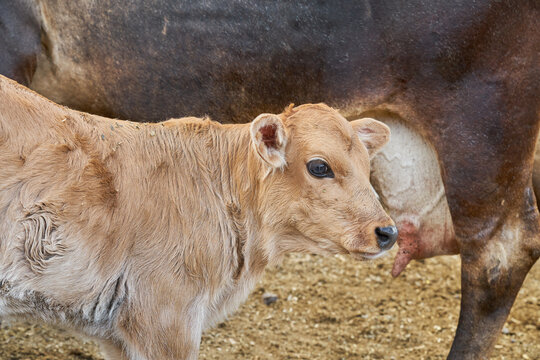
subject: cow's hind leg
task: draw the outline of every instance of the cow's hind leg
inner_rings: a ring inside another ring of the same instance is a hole
[[[449,355],[449,359],[480,359],[487,358],[509,313],[518,292],[528,272],[540,255],[540,234],[539,215],[532,187],[532,165],[538,126],[537,99],[524,89],[513,88],[511,81],[496,83],[477,76],[454,94],[439,115],[442,124],[429,129],[431,138],[438,154],[449,207],[462,260],[462,295],[460,316],[455,338]]]
[[[524,202],[521,210],[508,215],[506,219],[500,223],[492,235],[483,242],[478,239],[462,244],[461,252],[462,266],[462,294],[459,324],[449,358],[454,359],[477,359],[487,357],[489,351],[493,346],[525,278],[530,269],[540,255],[538,214],[531,188],[527,188]]]

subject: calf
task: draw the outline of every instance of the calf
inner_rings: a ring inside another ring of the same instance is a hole
[[[391,247],[397,236],[396,228],[375,197],[369,182],[369,158],[390,138],[387,126],[370,118],[348,122],[333,109],[323,104],[289,107],[283,114],[261,114],[249,124],[223,125],[206,119],[190,118],[175,119],[157,124],[140,124],[89,115],[64,108],[0,76],[0,269],[0,316],[36,318],[75,329],[97,339],[111,359],[196,359],[202,331],[226,316],[245,299],[266,266],[279,260],[286,252],[299,251],[327,254],[350,254],[357,258],[375,258]]]

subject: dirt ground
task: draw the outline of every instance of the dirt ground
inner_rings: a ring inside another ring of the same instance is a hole
[[[459,309],[459,257],[441,257],[411,264],[401,276],[394,280],[390,275],[392,256],[371,262],[357,262],[342,256],[327,258],[311,255],[293,255],[286,258],[282,265],[269,271],[243,306],[228,320],[205,334],[202,341],[200,359],[314,359],[444,359],[450,346],[456,326]],[[2,323],[0,334],[0,360],[45,359],[96,360],[102,359],[95,344],[75,338],[65,331],[44,326],[14,322],[10,324]],[[516,302],[493,353],[493,359],[540,359],[540,265],[536,264],[530,274]],[[261,300],[264,291],[278,294],[277,302],[268,306]]]

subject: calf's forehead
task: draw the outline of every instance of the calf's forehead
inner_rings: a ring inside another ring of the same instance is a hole
[[[351,145],[354,135],[353,129],[346,119],[341,116],[338,112],[329,108],[328,109],[306,108],[299,111],[289,118],[288,122],[294,132],[294,136],[299,138],[307,142],[327,142],[331,141],[337,144],[344,144],[348,149]]]
[[[368,157],[367,151],[364,148],[349,122],[336,111],[329,108],[308,108],[300,110],[288,119],[288,125],[291,127],[293,139],[300,144],[300,151],[307,154],[319,153],[319,155],[325,155],[335,157],[347,158]]]

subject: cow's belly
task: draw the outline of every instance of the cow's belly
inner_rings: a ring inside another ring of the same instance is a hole
[[[438,255],[457,253],[457,249],[454,237],[454,230],[437,159],[434,149],[416,132],[397,119],[385,114],[377,114],[377,119],[385,122],[391,129],[391,140],[374,158],[372,162],[372,181],[383,202],[399,229],[400,235],[398,242],[400,247],[394,268],[394,274],[399,273],[411,259],[423,258]]]

